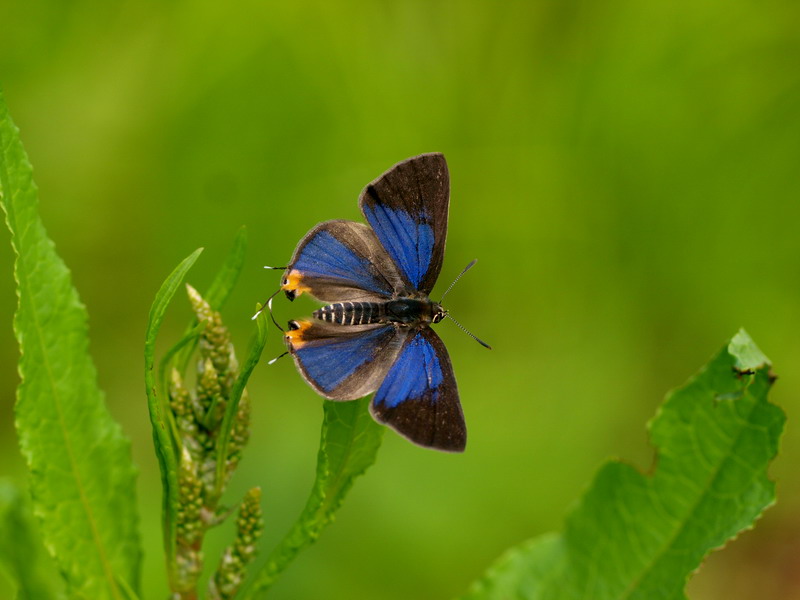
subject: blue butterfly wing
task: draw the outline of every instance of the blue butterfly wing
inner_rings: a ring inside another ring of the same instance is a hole
[[[386,251],[396,264],[408,288],[428,294],[432,290],[442,266],[446,236],[449,205],[449,174],[444,155],[437,153],[430,153],[411,158],[397,164],[365,188],[360,197],[360,208]]]
[[[321,395],[331,400],[353,400],[369,394],[378,388],[398,355],[408,334],[407,330],[383,324],[344,327],[316,321],[293,321],[285,335],[285,341],[298,369],[307,382]]]
[[[381,301],[392,297],[396,290],[405,286],[400,274],[373,231],[365,224],[342,220],[335,220],[322,223],[313,228],[299,243],[282,280],[282,288],[290,299],[305,292],[324,302],[363,301]]]
[[[424,447],[454,452],[462,452],[466,445],[466,427],[451,363],[443,342],[434,331],[426,326],[407,339],[373,398],[370,409],[376,421],[386,424],[411,441]]]

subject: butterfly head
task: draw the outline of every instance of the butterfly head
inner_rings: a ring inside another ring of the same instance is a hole
[[[310,288],[303,283],[303,276],[298,270],[288,269],[284,276],[281,283],[281,289],[283,289],[288,299],[291,301],[297,296],[305,292],[310,291]]]
[[[289,349],[293,352],[301,348],[308,341],[306,332],[312,325],[311,321],[303,320],[293,320],[288,322],[288,329],[285,331],[284,336],[285,341]]]
[[[437,303],[432,303],[432,323],[438,323],[444,319],[448,314],[448,310],[444,309],[442,305]]]

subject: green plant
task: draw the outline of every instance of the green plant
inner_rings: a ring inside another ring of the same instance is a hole
[[[135,491],[135,470],[130,457],[130,444],[108,412],[96,380],[96,371],[88,353],[87,314],[71,282],[70,274],[49,240],[37,212],[37,192],[32,180],[32,172],[3,100],[0,96],[0,183],[3,207],[16,255],[15,273],[19,303],[13,326],[21,349],[19,371],[21,379],[15,409],[15,423],[21,449],[30,470],[30,486],[33,508],[47,547],[58,566],[71,595],[89,598],[126,598],[139,593],[141,553]]]
[[[766,400],[773,378],[768,360],[742,330],[684,387],[671,393],[650,424],[650,433],[658,451],[652,474],[645,476],[626,463],[611,462],[601,468],[585,495],[568,517],[564,533],[539,537],[507,552],[466,597],[471,600],[519,597],[531,599],[584,598],[602,599],[637,598],[682,598],[685,582],[709,552],[724,545],[750,526],[774,500],[774,485],[766,476],[766,467],[776,454],[785,419],[783,412]]]
[[[20,376],[15,421],[22,451],[30,470],[30,503],[8,482],[0,486],[0,572],[15,585],[19,598],[56,598],[48,564],[41,559],[39,535],[56,563],[69,597],[131,599],[140,597],[141,555],[133,468],[128,442],[106,408],[87,349],[86,312],[37,214],[37,192],[19,137],[0,95],[0,193],[16,256],[15,272],[19,305],[14,327],[21,351]],[[618,462],[605,466],[569,518],[564,533],[539,538],[510,551],[471,590],[466,598],[682,598],[686,579],[706,554],[748,528],[775,497],[765,469],[776,453],[784,414],[766,399],[772,379],[768,360],[742,331],[693,380],[669,396],[650,428],[660,461],[649,478]],[[162,474],[164,551],[172,598],[189,599],[199,597],[203,534],[234,511],[223,504],[224,489],[242,456],[249,432],[246,384],[261,354],[267,335],[266,317],[259,317],[248,355],[241,368],[219,313],[240,272],[247,240],[242,230],[222,270],[204,295],[187,288],[195,319],[157,365],[154,345],[167,308],[201,250],[183,260],[159,289],[150,313],[145,342],[145,380],[155,448]],[[236,537],[219,559],[207,587],[210,598],[255,598],[264,594],[301,550],[312,543],[332,520],[354,480],[374,462],[384,430],[369,417],[366,400],[325,404],[316,478],[307,504],[290,530],[252,574],[247,574],[262,526],[260,490],[252,488],[239,503]],[[201,357],[193,389],[187,382],[186,369],[195,351]],[[31,507],[40,531],[28,513]]]

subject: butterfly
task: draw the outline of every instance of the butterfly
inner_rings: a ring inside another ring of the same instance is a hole
[[[313,312],[311,320],[291,320],[283,338],[299,372],[314,390],[327,399],[339,401],[353,400],[374,393],[370,406],[372,416],[419,446],[458,453],[465,449],[467,433],[453,369],[444,343],[430,327],[449,315],[442,305],[428,298],[442,268],[448,220],[449,200],[449,175],[446,160],[440,152],[415,156],[395,165],[363,189],[358,204],[368,224],[345,220],[332,220],[318,224],[301,239],[282,277],[281,288],[291,301],[304,292],[327,305]]]

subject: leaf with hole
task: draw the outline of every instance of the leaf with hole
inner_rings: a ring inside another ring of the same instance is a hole
[[[587,598],[598,600],[641,599],[682,599],[686,581],[710,551],[722,546],[749,527],[774,500],[774,483],[767,478],[767,467],[776,454],[785,419],[782,410],[768,401],[767,395],[773,381],[768,360],[742,330],[693,379],[669,395],[650,425],[650,434],[659,454],[652,475],[644,475],[626,463],[610,462],[601,468],[589,489],[567,519],[564,533],[540,537],[508,551],[472,589],[464,600],[497,600],[510,598],[532,600]]]

